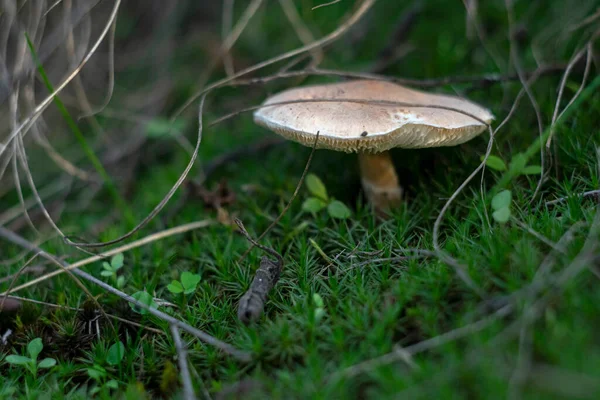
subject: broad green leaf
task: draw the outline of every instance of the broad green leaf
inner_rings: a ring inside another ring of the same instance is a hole
[[[29,343],[27,347],[27,351],[29,355],[32,360],[36,360],[38,356],[41,352],[44,346],[43,347],[42,339],[40,338],[36,338],[29,342]]]
[[[306,199],[302,205],[302,209],[305,211],[312,213],[316,213],[320,211],[327,206],[326,202],[318,198],[314,197],[309,197],[311,198]]]
[[[322,181],[316,175],[312,174],[307,174],[305,181],[307,187],[311,194],[323,200],[327,201],[328,197],[326,188]]]
[[[500,157],[492,155],[489,155],[487,159],[485,164],[490,168],[499,171],[506,171],[507,167],[505,163]],[[481,156],[481,161],[485,160],[485,156]]]
[[[125,348],[124,344],[120,341],[111,346],[108,351],[106,362],[109,364],[114,366],[119,364],[123,358],[125,352]]]
[[[116,270],[120,269],[123,265],[124,259],[124,257],[122,253],[119,253],[112,257],[111,262],[111,266]]]
[[[507,207],[502,207],[504,208],[500,208],[493,212],[492,216],[494,220],[500,223],[505,223],[510,219],[511,213],[510,209]]]
[[[186,294],[188,294],[190,290],[192,291],[196,289],[197,284],[201,281],[201,276],[187,271],[183,271],[180,277],[181,283],[184,289],[186,290]]]
[[[6,362],[10,364],[19,365],[25,365],[30,363],[33,361],[28,357],[26,357],[18,355],[10,355],[5,358]]]
[[[103,269],[107,271],[111,271],[112,273],[112,268],[110,264],[106,262],[103,262],[102,265]]]
[[[531,175],[538,175],[542,173],[542,167],[538,165],[531,165],[523,168],[522,173],[522,174]]]
[[[318,308],[323,308],[324,306],[324,302],[321,296],[317,293],[316,293],[314,294],[313,295],[313,301]]]
[[[498,193],[493,197],[491,205],[493,210],[498,210],[502,208],[507,208],[509,207],[511,203],[512,195],[510,190],[504,190]]]
[[[46,358],[44,359],[38,363],[38,368],[46,369],[51,368],[56,365],[56,360],[52,358]]]
[[[112,271],[104,270],[100,272],[101,276],[108,277],[112,276],[115,273]]]
[[[328,206],[327,209],[330,216],[334,218],[341,219],[345,219],[350,217],[351,216],[351,212],[346,205],[345,205],[341,202],[337,200],[333,200]]]
[[[151,308],[157,309],[159,305],[155,302],[153,297],[148,293],[144,291],[139,291],[132,295],[132,297],[141,303],[146,305]],[[131,308],[136,312],[143,315],[148,314],[148,310],[142,308],[132,303],[129,303]]]
[[[173,280],[167,287],[168,290],[172,293],[179,294],[177,293],[181,293],[185,290],[184,289],[181,283],[178,281]]]

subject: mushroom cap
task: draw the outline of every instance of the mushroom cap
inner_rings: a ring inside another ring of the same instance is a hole
[[[482,133],[494,117],[488,110],[466,100],[453,96],[427,93],[407,88],[390,82],[370,80],[358,80],[339,83],[309,86],[286,90],[267,99],[263,106],[283,102],[303,101],[259,108],[254,114],[255,122],[293,141],[312,147],[317,133],[320,132],[317,147],[348,152],[380,152],[394,148],[421,148],[451,146],[463,143]]]

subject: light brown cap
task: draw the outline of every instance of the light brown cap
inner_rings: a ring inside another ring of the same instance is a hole
[[[491,121],[494,117],[489,111],[471,102],[454,96],[431,94],[411,89],[389,82],[369,80],[358,80],[348,82],[302,87],[284,91],[269,98],[263,105],[300,100],[304,102],[262,107],[253,114],[255,122],[274,131],[284,137],[307,146],[313,146],[315,135],[320,132],[317,147],[348,152],[379,152],[395,148],[422,148],[458,145],[471,139],[484,131]],[[421,106],[433,106],[432,108],[393,104],[398,102]],[[307,102],[314,99],[322,101]],[[365,101],[379,102],[369,104]]]

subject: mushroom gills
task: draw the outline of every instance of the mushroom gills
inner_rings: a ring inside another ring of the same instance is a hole
[[[394,165],[389,151],[385,151],[378,153],[371,153],[363,152],[358,154],[361,178],[362,185],[368,200],[372,204],[376,211],[381,212],[397,207],[401,203],[402,197],[402,190],[400,186]]]

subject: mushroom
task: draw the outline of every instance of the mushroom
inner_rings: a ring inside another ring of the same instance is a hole
[[[368,200],[379,213],[400,205],[402,192],[389,150],[393,148],[422,148],[452,146],[466,142],[484,131],[494,117],[489,111],[469,101],[453,96],[427,93],[407,88],[390,82],[370,80],[357,80],[339,83],[308,86],[287,90],[268,98],[254,114],[255,122],[290,140],[313,147],[316,133],[320,132],[316,148],[358,153],[361,181]]]

